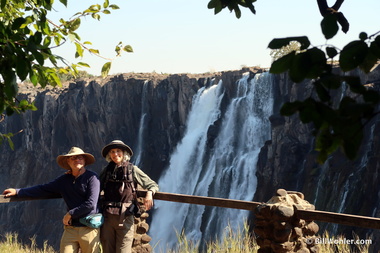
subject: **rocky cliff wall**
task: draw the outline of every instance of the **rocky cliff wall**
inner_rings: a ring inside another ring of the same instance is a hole
[[[136,153],[133,159],[138,159],[140,167],[156,181],[168,164],[169,157],[184,133],[187,116],[192,104],[192,99],[197,90],[219,80],[223,80],[227,100],[235,96],[233,87],[244,72],[250,70],[252,75],[263,70],[250,68],[242,70],[205,75],[178,75],[126,74],[114,76],[104,80],[84,80],[69,84],[60,89],[38,90],[22,86],[23,96],[34,100],[39,110],[6,118],[0,125],[0,132],[14,132],[23,131],[14,137],[15,148],[14,152],[6,145],[0,146],[0,188],[13,187],[24,187],[43,183],[53,179],[64,172],[56,165],[55,158],[60,154],[65,153],[73,146],[78,146],[94,155],[97,162],[87,168],[99,172],[106,163],[100,154],[101,148],[112,139],[121,139],[130,145]],[[310,135],[311,126],[301,124],[296,116],[284,118],[279,115],[280,105],[285,101],[307,98],[312,90],[312,86],[306,83],[302,85],[291,83],[286,75],[277,75],[274,88],[275,98],[274,113],[271,117],[272,138],[263,147],[260,153],[257,169],[258,185],[254,201],[267,201],[278,188],[303,192],[306,200],[316,205],[315,209],[372,216],[378,216],[379,190],[378,178],[379,170],[379,118],[375,118],[366,128],[366,136],[359,158],[355,161],[349,162],[340,154],[335,154],[322,166],[315,162],[316,155],[313,149],[313,139]],[[62,200],[56,200],[41,200],[0,205],[0,230],[3,235],[7,232],[17,231],[22,239],[27,239],[36,234],[38,243],[46,240],[57,248],[62,230],[61,219],[66,210]],[[374,82],[378,85],[380,79],[378,70],[372,75],[363,77],[369,83]],[[341,232],[346,228],[333,225],[325,226],[330,229]],[[213,131],[217,131],[217,125],[208,131],[212,142]],[[145,129],[139,129],[141,120],[146,120]],[[375,231],[358,230],[363,233]]]
[[[44,183],[52,180],[64,172],[56,163],[56,157],[67,152],[73,146],[77,146],[94,155],[97,162],[87,168],[99,173],[106,164],[100,153],[103,146],[114,139],[121,139],[133,148],[135,155],[131,161],[139,160],[139,166],[157,182],[161,172],[166,168],[169,156],[182,136],[193,97],[200,88],[220,79],[224,79],[226,86],[234,84],[241,77],[243,70],[234,72],[198,75],[185,75],[127,74],[114,76],[107,79],[84,80],[64,85],[60,88],[41,90],[25,85],[20,85],[20,99],[25,98],[35,101],[38,110],[34,112],[30,111],[23,114],[7,117],[0,124],[0,132],[5,133],[23,131],[13,137],[15,149],[11,150],[8,145],[0,145],[0,189],[11,187],[20,188]],[[38,200],[0,206],[0,230],[2,235],[8,232],[17,231],[21,239],[28,240],[32,235],[37,235],[37,241],[41,246],[44,239],[57,248],[62,230],[61,220],[66,210],[62,200]],[[141,119],[146,120],[145,129],[139,129]]]
[[[379,217],[380,203],[379,198],[380,186],[378,182],[380,170],[380,145],[379,141],[380,119],[379,114],[365,126],[365,133],[362,146],[357,159],[353,161],[347,160],[341,152],[334,153],[323,165],[316,163],[316,153],[313,149],[314,140],[310,134],[312,130],[312,125],[302,125],[296,115],[285,118],[279,115],[279,106],[284,102],[307,98],[314,89],[310,83],[297,84],[290,82],[286,75],[279,75],[276,84],[277,95],[274,113],[271,118],[272,128],[272,140],[267,142],[261,151],[258,163],[258,185],[255,197],[256,201],[265,201],[273,195],[273,189],[285,189],[303,192],[306,199],[315,205],[317,210],[321,210],[335,212],[375,217]],[[375,253],[379,248],[379,231],[356,227],[340,226],[333,224],[319,223],[322,231],[326,229],[332,234],[337,233],[345,233],[348,238],[352,238],[352,231],[358,234],[362,240],[371,235],[373,241],[372,249]],[[368,76],[358,71],[354,73],[361,76],[362,81],[379,89],[380,83],[380,67]],[[336,95],[336,102],[340,97],[345,91],[339,90]]]

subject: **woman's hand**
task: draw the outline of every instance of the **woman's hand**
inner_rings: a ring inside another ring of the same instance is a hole
[[[9,189],[5,189],[3,192],[3,195],[5,195],[5,197],[9,197],[17,195],[16,190],[17,189],[11,188],[7,188]]]
[[[144,204],[145,208],[146,211],[150,210],[153,206],[153,195],[152,191],[147,191],[146,196],[144,200]]]
[[[67,212],[63,218],[63,224],[66,225],[71,225],[71,215],[68,213]]]

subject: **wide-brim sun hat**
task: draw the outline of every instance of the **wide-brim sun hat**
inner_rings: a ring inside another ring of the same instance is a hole
[[[131,148],[122,141],[120,140],[115,140],[111,142],[110,143],[103,147],[102,152],[101,152],[103,157],[105,158],[111,149],[120,149],[128,152],[130,156],[133,156],[133,152]]]
[[[67,159],[68,157],[81,155],[84,156],[85,160],[85,165],[89,165],[94,163],[95,161],[95,159],[93,155],[88,153],[86,153],[80,148],[76,147],[72,147],[68,153],[64,155],[59,155],[56,160],[57,160],[58,165],[63,168],[68,170],[71,169],[68,163],[67,164]]]

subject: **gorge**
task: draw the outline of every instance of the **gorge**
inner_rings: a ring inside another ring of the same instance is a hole
[[[161,75],[155,74],[120,74],[105,79],[79,80],[58,88],[40,90],[24,85],[20,86],[21,98],[33,99],[39,110],[5,118],[0,124],[0,133],[23,131],[13,138],[15,149],[11,150],[7,144],[0,145],[0,188],[25,187],[46,182],[65,172],[57,166],[55,159],[58,155],[67,152],[71,146],[77,146],[94,155],[97,162],[88,168],[98,173],[106,164],[100,153],[102,147],[111,140],[120,139],[130,145],[135,152],[132,161],[159,183],[161,191],[167,192],[265,202],[280,188],[304,193],[305,199],[321,210],[379,217],[379,178],[380,116],[375,117],[366,127],[363,144],[357,159],[349,162],[340,152],[335,153],[323,165],[317,164],[311,125],[302,125],[297,116],[283,117],[278,112],[284,102],[309,97],[314,87],[308,82],[297,84],[290,81],[286,74],[273,75],[260,68],[245,68],[241,70],[217,73]],[[190,239],[205,241],[221,236],[225,227],[230,223],[237,227],[245,219],[253,220],[250,212],[156,201],[156,208],[152,211],[150,234],[155,243],[172,246],[176,241],[175,231],[184,230]],[[7,232],[17,232],[24,241],[36,234],[39,245],[45,240],[57,248],[61,233],[61,218],[65,212],[65,205],[61,199],[53,199],[0,205],[0,225],[2,236]],[[374,242],[379,241],[380,235],[379,231],[320,223],[321,231],[328,230],[330,234],[346,234],[351,237],[353,231],[362,237],[371,236]],[[369,75],[360,74],[362,82],[373,85],[376,90],[380,84],[380,67]]]

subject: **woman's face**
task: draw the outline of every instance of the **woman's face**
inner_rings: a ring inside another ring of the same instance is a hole
[[[115,162],[116,164],[120,164],[123,160],[124,154],[123,156],[123,151],[121,149],[117,149],[118,148],[114,149],[111,149],[109,152],[110,157],[114,163]]]

